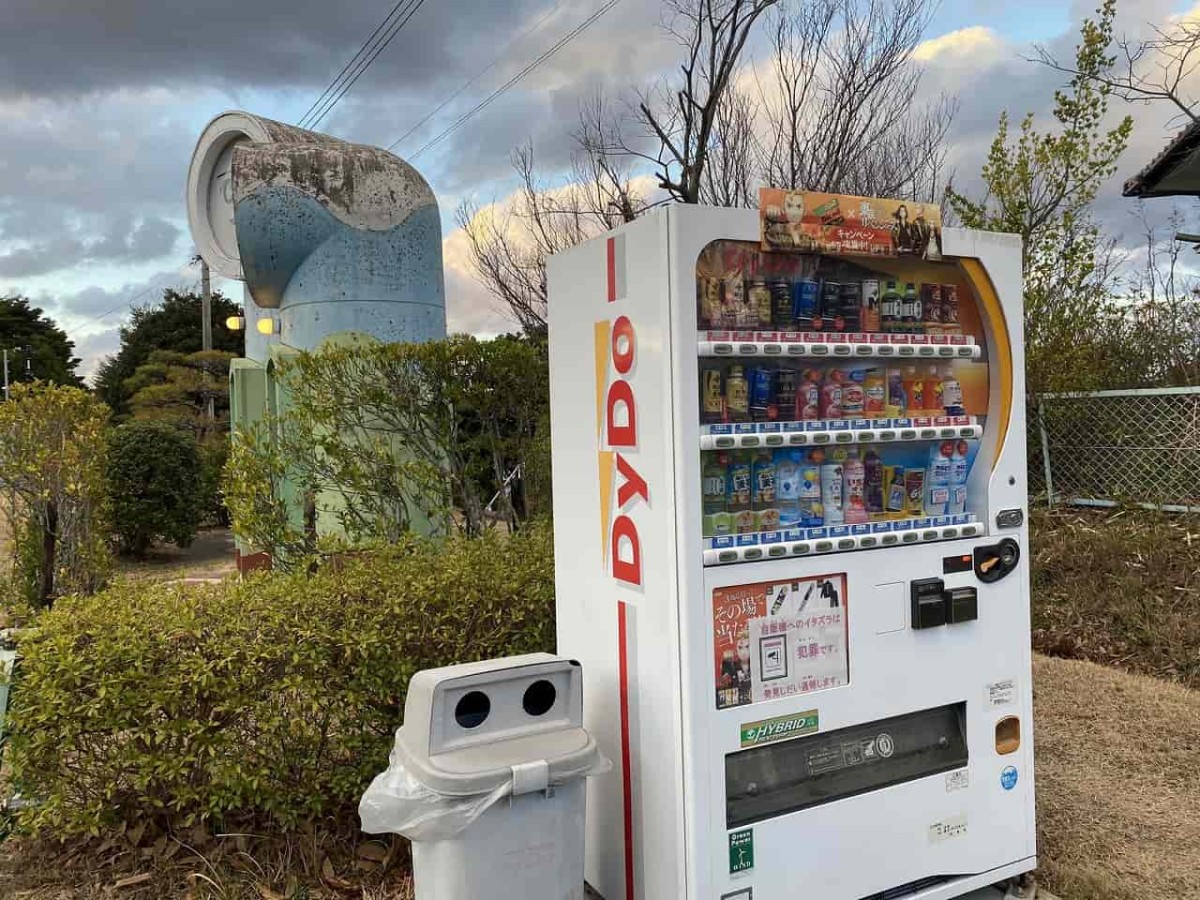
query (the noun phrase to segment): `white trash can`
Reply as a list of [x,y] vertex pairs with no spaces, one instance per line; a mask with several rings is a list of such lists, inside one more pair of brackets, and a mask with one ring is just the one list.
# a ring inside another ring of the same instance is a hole
[[389,768],[374,780],[359,804],[363,830],[369,833],[398,833],[412,839],[416,900],[583,900],[585,778],[611,768],[582,724],[582,672],[578,663],[547,654],[534,654],[423,671],[412,676],[406,701],[404,723],[397,732]]

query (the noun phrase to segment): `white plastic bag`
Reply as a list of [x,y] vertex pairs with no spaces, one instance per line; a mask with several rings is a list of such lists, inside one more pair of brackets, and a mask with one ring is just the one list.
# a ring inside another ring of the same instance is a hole
[[[445,840],[461,833],[494,805],[512,793],[513,783],[510,779],[487,793],[458,796],[437,793],[420,782],[406,769],[393,749],[388,768],[374,779],[360,800],[359,811],[363,832],[370,834],[396,833],[417,841]],[[611,770],[613,764],[601,756],[599,761],[577,771],[555,773],[551,786],[578,778],[602,774]]]

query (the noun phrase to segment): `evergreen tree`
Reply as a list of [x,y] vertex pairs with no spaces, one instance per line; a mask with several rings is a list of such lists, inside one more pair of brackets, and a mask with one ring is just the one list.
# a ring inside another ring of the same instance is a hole
[[32,378],[67,386],[82,387],[83,383],[75,371],[80,362],[74,355],[74,345],[65,332],[39,308],[32,306],[25,297],[15,296],[0,298],[0,348],[8,350],[10,382],[29,380],[28,373]]

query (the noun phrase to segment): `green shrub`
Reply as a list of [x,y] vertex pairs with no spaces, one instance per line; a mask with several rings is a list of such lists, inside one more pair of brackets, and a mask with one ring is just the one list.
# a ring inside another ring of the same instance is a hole
[[90,593],[102,587],[110,567],[104,474],[106,470],[104,432],[110,411],[88,392],[75,388],[39,382],[12,385],[10,401],[0,403],[0,538],[8,558],[0,568],[10,574],[0,582],[0,604],[36,607],[48,606],[57,596],[77,592]]
[[314,576],[273,574],[197,588],[125,583],[93,598],[65,600],[41,618],[22,642],[22,683],[14,698],[11,762],[17,782],[42,805],[24,812],[21,825],[62,835],[101,832],[124,821],[150,820],[162,827],[180,827],[203,820],[286,829],[320,816],[350,817],[371,778],[385,767],[410,676],[421,668],[552,648],[554,643],[552,550],[548,529],[533,527],[512,538],[496,535],[439,542],[411,539],[384,550],[323,567]]
[[168,541],[184,547],[190,544],[196,534],[202,510],[201,464],[195,441],[189,434],[166,424],[134,421],[114,429],[110,436],[107,476],[113,519],[123,552],[142,554],[156,541]]

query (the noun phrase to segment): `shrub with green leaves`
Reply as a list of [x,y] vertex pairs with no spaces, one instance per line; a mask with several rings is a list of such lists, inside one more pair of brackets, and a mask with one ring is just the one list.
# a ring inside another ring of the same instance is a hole
[[118,427],[110,434],[107,476],[113,520],[124,553],[143,554],[155,541],[168,541],[183,547],[189,545],[195,536],[202,512],[201,463],[195,440],[190,434],[163,423],[135,421]]
[[517,653],[551,650],[554,644],[552,551],[549,530],[534,526],[512,537],[492,533],[477,539],[406,540],[395,546],[328,564],[312,576],[271,574],[199,588],[125,582],[93,598],[69,598],[38,619],[20,645],[23,658],[20,690],[14,693],[11,763],[18,785],[42,804],[22,812],[21,825],[64,835],[102,832],[124,821],[145,821],[170,829],[203,820],[220,824],[285,829],[324,815],[350,819],[370,779],[385,767],[411,675],[420,669]]

